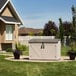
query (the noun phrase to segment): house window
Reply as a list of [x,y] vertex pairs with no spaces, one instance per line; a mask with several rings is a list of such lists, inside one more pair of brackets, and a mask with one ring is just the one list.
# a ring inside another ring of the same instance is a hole
[[6,25],[6,40],[13,40],[13,27],[15,26],[11,25]]

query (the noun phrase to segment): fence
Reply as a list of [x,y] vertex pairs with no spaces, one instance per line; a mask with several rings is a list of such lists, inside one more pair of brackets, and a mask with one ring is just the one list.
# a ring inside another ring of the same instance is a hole
[[32,39],[54,39],[56,37],[54,36],[19,36],[19,42],[24,45],[28,45],[27,46],[29,45],[29,40]]

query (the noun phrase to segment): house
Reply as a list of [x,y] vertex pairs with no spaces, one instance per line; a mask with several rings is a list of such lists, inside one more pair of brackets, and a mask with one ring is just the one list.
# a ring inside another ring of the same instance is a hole
[[19,15],[11,1],[12,0],[0,0],[0,50],[6,50],[8,48],[13,48],[14,49],[15,42],[16,44],[18,41],[18,29],[19,25],[22,25],[23,24],[21,19]]
[[30,36],[28,35],[39,36],[43,31],[43,29],[37,29],[31,28],[21,27],[19,30],[19,36]]

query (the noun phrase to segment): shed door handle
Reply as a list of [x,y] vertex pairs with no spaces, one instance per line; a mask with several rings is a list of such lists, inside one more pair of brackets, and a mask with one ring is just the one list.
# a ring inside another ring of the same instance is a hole
[[44,43],[42,43],[41,48],[42,49],[44,49],[45,48]]

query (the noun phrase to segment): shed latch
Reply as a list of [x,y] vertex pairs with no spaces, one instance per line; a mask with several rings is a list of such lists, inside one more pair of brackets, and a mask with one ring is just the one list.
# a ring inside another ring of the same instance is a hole
[[42,41],[41,49],[44,49],[45,47],[44,43]]

